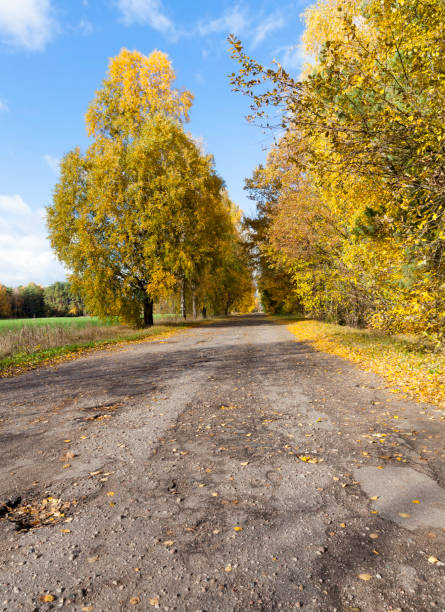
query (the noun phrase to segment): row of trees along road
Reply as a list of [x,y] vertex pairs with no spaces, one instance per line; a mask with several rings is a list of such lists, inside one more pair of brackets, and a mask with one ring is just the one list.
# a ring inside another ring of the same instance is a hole
[[369,325],[392,332],[422,333],[441,342],[445,329],[445,0],[320,0],[305,12],[306,26],[302,44],[309,60],[300,78],[294,78],[280,65],[267,68],[245,54],[241,41],[231,37],[233,57],[241,63],[241,70],[231,76],[234,88],[252,97],[252,116],[265,125],[280,127],[280,138],[271,150],[266,166],[257,168],[247,185],[253,199],[258,202],[258,217],[248,221],[252,250],[261,270],[259,284],[267,310],[293,310],[301,307],[306,313],[355,325]]
[[124,49],[110,61],[107,75],[89,107],[86,116],[87,130],[93,141],[84,155],[78,148],[66,154],[61,163],[61,177],[54,190],[53,204],[47,208],[47,221],[51,243],[59,258],[71,272],[70,281],[83,297],[88,310],[102,316],[116,315],[129,324],[140,326],[153,325],[153,303],[176,292],[180,297],[182,315],[186,317],[186,304],[191,301],[194,316],[198,308],[216,312],[228,312],[231,308],[248,309],[253,303],[253,284],[240,234],[240,213],[228,196],[221,178],[216,174],[211,156],[203,154],[198,145],[183,127],[193,100],[191,92],[173,89],[174,72],[166,54],[155,50],[149,57]]

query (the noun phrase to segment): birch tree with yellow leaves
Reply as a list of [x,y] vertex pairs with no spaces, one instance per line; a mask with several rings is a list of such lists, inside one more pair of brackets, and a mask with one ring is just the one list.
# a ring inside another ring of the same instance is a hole
[[153,325],[153,303],[180,287],[184,295],[187,283],[198,282],[203,270],[211,266],[220,251],[220,236],[227,234],[231,227],[230,213],[224,201],[223,182],[215,172],[211,156],[203,155],[194,140],[185,133],[182,122],[186,120],[192,100],[191,92],[180,92],[173,88],[174,72],[166,55],[155,50],[148,58],[124,49],[110,63],[108,74],[89,107],[86,117],[87,129],[94,140],[84,155],[77,148],[62,159],[60,179],[54,190],[53,204],[47,208],[47,220],[51,243],[57,255],[70,271],[70,280],[84,298],[88,309],[101,316],[118,316],[125,322],[139,326]]
[[[299,79],[294,78],[280,65],[265,67],[246,55],[241,41],[231,37],[233,57],[241,63],[241,70],[231,76],[234,89],[251,96],[252,118],[271,124],[279,122],[284,134],[273,150],[260,180],[283,181],[271,209],[265,249],[270,262],[279,262],[293,279],[288,288],[302,301],[305,311],[344,320],[344,312],[355,322],[393,331],[424,333],[440,341],[445,327],[445,35],[445,5],[442,0],[320,0],[306,11],[305,48],[310,59]],[[265,191],[261,181],[254,188]]]

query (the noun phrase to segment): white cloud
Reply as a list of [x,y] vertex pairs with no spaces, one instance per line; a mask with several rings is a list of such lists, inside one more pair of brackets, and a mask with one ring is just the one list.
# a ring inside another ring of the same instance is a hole
[[117,4],[121,12],[125,24],[130,25],[134,23],[147,23],[154,29],[162,33],[169,34],[176,34],[174,23],[164,14],[161,0],[118,0]]
[[232,33],[238,35],[246,28],[248,21],[245,12],[241,10],[238,6],[234,6],[231,10],[225,13],[222,17],[210,21],[198,23],[198,31],[200,35],[205,35],[222,32],[226,34]]
[[33,211],[20,195],[0,195],[0,283],[10,286],[15,286],[33,281],[37,283],[45,285],[65,278],[66,272],[62,266],[56,259],[46,236],[47,232],[45,225],[45,209]]
[[275,50],[274,54],[282,66],[289,71],[297,71],[301,72],[305,64],[313,61],[313,57],[307,53],[301,40],[298,44],[281,47]]
[[52,16],[50,0],[0,0],[0,35],[3,41],[14,46],[21,47],[32,50],[42,50],[52,37],[56,27],[56,24]]
[[94,30],[94,26],[93,25],[89,20],[85,19],[81,19],[76,28],[76,30],[80,32],[82,35],[87,36],[92,34]]
[[44,154],[43,158],[47,164],[55,173],[59,173],[60,165],[60,159],[56,157],[49,154]]
[[275,30],[282,28],[285,24],[283,16],[278,14],[275,14],[270,16],[266,19],[261,22],[257,27],[255,33],[252,43],[252,48],[254,48],[264,40],[269,34]]
[[0,98],[0,112],[7,112],[9,111],[9,107],[7,101],[3,99]]

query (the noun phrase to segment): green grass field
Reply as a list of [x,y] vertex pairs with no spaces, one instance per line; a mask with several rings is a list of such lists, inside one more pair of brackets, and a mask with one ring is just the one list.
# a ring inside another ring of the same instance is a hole
[[[111,318],[105,321],[95,316],[85,316],[81,317],[49,317],[39,318],[17,319],[0,319],[0,334],[5,333],[11,330],[17,330],[27,326],[47,326],[56,327],[65,326],[77,328],[83,328],[87,326],[95,326],[99,327],[117,325],[118,323],[115,319]],[[155,314],[154,317],[156,320],[175,317],[177,315],[169,314],[162,314],[164,315]]]

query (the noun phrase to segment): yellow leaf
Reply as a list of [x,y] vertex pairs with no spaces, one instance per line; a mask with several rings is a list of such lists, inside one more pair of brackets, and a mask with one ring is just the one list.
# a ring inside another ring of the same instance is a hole
[[45,594],[47,595],[43,595],[40,597],[40,601],[46,603],[52,602],[56,599],[55,598],[54,596],[50,594]]
[[224,570],[226,573],[227,571],[227,573],[232,571],[232,567],[231,564],[227,564]]
[[371,539],[376,539],[380,536],[379,535],[375,533],[371,533],[370,536]]
[[89,564],[90,563],[95,563],[98,559],[100,557],[96,556],[92,556],[94,557],[88,557],[87,559]]
[[115,493],[113,491],[109,491],[108,493],[107,491],[107,496],[111,497],[114,496]]
[[239,526],[235,526],[233,529],[237,532],[242,531],[243,529],[243,528]]
[[140,603],[140,598],[138,596],[134,596],[129,599],[129,603],[132,605],[136,605],[136,604]]
[[398,513],[400,517],[405,518],[410,518],[411,515],[408,513],[400,512]]
[[359,574],[358,576],[361,580],[368,581],[372,579],[372,577],[371,575],[366,573],[361,573],[363,574]]
[[411,503],[418,504],[420,503],[420,501],[416,499],[411,501],[413,502]]
[[378,499],[380,497],[378,496],[374,496],[370,497],[371,501],[372,499],[373,501]]
[[69,529],[62,529],[61,532],[64,533],[69,533],[72,531]]
[[243,461],[245,462],[240,462],[240,465],[244,466],[248,465],[249,462],[247,461]]
[[174,541],[172,540],[167,540],[163,542],[164,545],[168,547],[173,545],[174,543]]

